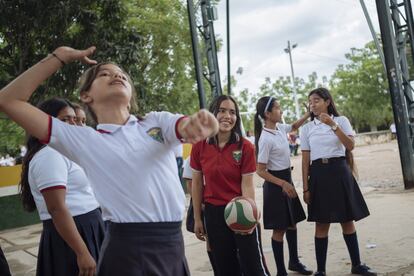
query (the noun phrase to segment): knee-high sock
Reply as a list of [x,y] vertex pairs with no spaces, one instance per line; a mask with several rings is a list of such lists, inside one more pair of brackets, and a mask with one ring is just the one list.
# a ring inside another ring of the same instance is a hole
[[315,237],[315,249],[317,265],[317,271],[325,272],[326,268],[327,251],[328,245],[328,237],[323,238],[319,238]]
[[284,262],[283,242],[284,241],[277,241],[272,239],[272,244],[273,252],[276,264],[277,270],[277,275],[287,275],[287,273]]
[[343,234],[344,239],[346,243],[351,260],[353,266],[356,266],[360,264],[361,263],[360,258],[358,242],[357,235],[355,231],[354,233],[350,234]]
[[297,230],[295,229],[287,229],[286,233],[286,237],[288,245],[289,251],[289,263],[294,264],[300,263],[299,262],[298,255],[297,236]]

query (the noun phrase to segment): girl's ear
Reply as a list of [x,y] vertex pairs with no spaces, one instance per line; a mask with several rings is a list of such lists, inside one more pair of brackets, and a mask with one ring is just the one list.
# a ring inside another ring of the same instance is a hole
[[92,100],[92,96],[91,98],[88,93],[83,93],[80,95],[80,99],[83,103],[87,104],[91,103],[93,99]]

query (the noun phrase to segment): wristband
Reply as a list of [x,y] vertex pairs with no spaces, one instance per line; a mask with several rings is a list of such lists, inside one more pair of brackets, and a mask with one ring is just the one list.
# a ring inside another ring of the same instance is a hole
[[66,63],[54,53],[52,53],[52,57],[53,56],[58,60],[61,62],[62,66],[66,65]]

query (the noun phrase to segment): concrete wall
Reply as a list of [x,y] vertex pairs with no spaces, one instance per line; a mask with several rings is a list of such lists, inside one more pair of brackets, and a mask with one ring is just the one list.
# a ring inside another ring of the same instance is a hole
[[385,131],[380,131],[363,133],[357,134],[355,137],[355,145],[357,146],[361,146],[373,144],[377,144],[384,143],[388,142],[392,140],[392,136],[390,131],[388,130],[383,130]]

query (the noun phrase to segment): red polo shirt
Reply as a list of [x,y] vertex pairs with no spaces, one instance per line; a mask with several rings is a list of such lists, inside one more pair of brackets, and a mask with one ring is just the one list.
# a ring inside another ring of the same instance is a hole
[[205,185],[203,193],[203,201],[218,206],[225,205],[236,196],[242,195],[241,186],[242,175],[253,174],[256,170],[254,147],[250,142],[243,138],[242,146],[239,150],[238,143],[228,144],[221,150],[217,145],[209,144],[205,140],[194,145],[191,152],[191,160],[190,164],[193,170],[203,172]]

